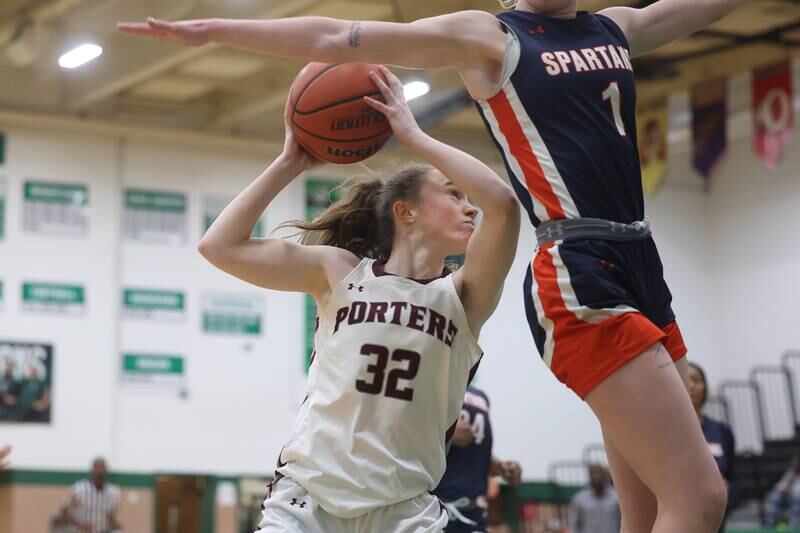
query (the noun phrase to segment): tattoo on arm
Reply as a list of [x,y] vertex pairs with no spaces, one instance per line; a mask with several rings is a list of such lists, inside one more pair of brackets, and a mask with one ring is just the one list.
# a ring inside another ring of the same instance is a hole
[[351,25],[349,36],[349,46],[353,48],[357,48],[360,46],[362,25],[360,22],[356,22]]

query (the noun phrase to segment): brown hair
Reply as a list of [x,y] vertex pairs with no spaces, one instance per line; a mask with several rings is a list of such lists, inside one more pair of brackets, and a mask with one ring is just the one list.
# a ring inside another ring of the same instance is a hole
[[414,164],[403,168],[387,179],[383,179],[379,177],[357,178],[350,180],[343,185],[345,192],[344,196],[311,221],[290,221],[280,226],[300,229],[301,244],[334,246],[348,250],[360,258],[368,257],[382,261],[388,260],[392,250],[395,227],[394,223],[393,206],[397,201],[417,202],[426,177],[432,167],[426,165]]

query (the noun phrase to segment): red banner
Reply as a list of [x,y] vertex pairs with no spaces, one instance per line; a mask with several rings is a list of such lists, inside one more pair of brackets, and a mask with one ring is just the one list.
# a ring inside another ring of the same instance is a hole
[[754,131],[753,135],[755,152],[769,170],[775,170],[782,159],[786,147],[793,131],[794,123],[794,117],[792,72],[789,60],[757,69],[753,73],[752,97],[754,120],[753,119]]

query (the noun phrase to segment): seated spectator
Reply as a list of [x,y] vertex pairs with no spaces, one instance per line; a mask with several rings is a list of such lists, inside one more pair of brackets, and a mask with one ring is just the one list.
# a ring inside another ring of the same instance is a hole
[[121,528],[116,516],[121,494],[117,486],[107,483],[107,467],[104,459],[98,458],[93,463],[90,478],[79,481],[72,486],[70,498],[62,513],[64,521],[81,533],[104,533]]
[[25,376],[20,388],[19,397],[17,401],[17,406],[19,410],[19,420],[31,422],[45,422],[49,421],[50,409],[50,393],[49,388],[44,380],[40,378],[38,366],[28,362],[25,366]]
[[800,455],[793,457],[792,464],[766,498],[765,515],[768,527],[787,526],[792,529],[800,528]]
[[9,464],[6,460],[11,451],[11,445],[6,445],[0,449],[0,470],[4,470],[8,468]]
[[578,492],[573,498],[570,507],[570,529],[572,533],[619,533],[621,526],[621,515],[616,490],[611,486],[609,476],[605,468],[599,465],[589,465],[590,486]]
[[20,391],[20,384],[14,375],[14,362],[10,359],[6,359],[4,363],[4,369],[0,381],[0,420],[17,420],[17,411],[16,407],[17,401]]
[[[708,387],[705,372],[700,366],[694,363],[690,363],[688,372],[690,397],[700,422],[703,433],[711,452],[730,491],[734,465],[735,453],[735,442],[732,430],[727,424],[710,418],[704,415],[702,411],[708,397]],[[725,528],[725,518],[718,531],[723,532]]]

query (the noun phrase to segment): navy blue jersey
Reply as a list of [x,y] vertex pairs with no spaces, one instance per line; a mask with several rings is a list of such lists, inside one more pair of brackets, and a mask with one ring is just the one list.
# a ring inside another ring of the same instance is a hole
[[477,102],[479,110],[504,159],[512,185],[535,226],[543,221],[569,218],[590,217],[628,223],[644,219],[644,204],[636,136],[635,116],[636,102],[634,78],[627,41],[621,29],[608,17],[580,11],[574,19],[557,19],[521,10],[499,13],[498,18],[519,42],[519,60],[516,65],[506,64],[506,76],[498,93],[490,99]]
[[717,463],[722,476],[727,480],[731,481],[735,454],[735,445],[733,433],[728,425],[710,418],[703,417],[702,422],[702,430],[713,456]]
[[445,473],[434,493],[441,499],[445,501],[453,501],[463,497],[474,498],[486,495],[492,454],[492,433],[489,415],[489,400],[485,393],[473,387],[467,387],[460,417],[465,420],[471,425],[474,436],[473,442],[463,447],[452,444],[447,455],[447,465]]

